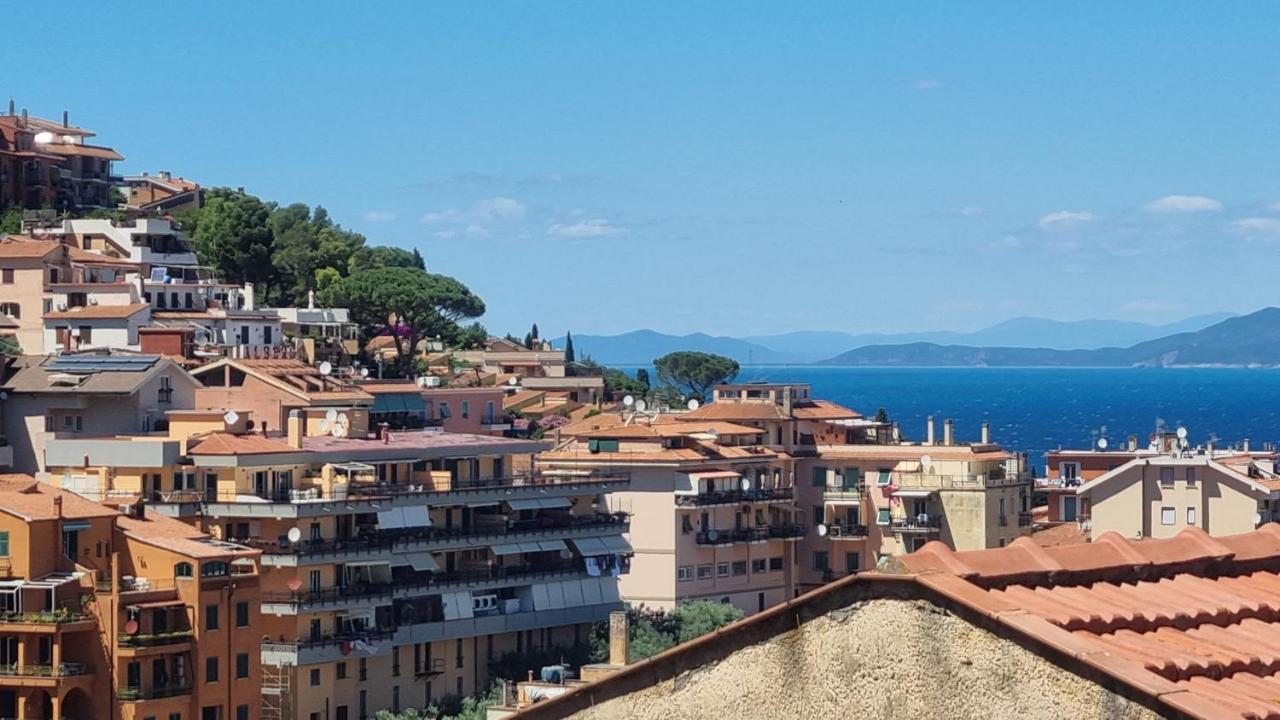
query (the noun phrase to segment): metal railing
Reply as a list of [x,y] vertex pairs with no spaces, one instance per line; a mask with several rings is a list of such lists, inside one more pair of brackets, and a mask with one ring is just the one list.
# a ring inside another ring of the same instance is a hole
[[677,506],[700,506],[722,504],[729,504],[776,501],[785,501],[793,499],[793,488],[766,488],[746,490],[708,491],[695,494],[675,496]]
[[16,664],[8,664],[0,665],[0,676],[35,677],[48,677],[53,678],[81,676],[91,674],[92,670],[88,664],[75,662],[64,662],[58,665],[27,664],[20,666]]
[[[901,488],[938,489],[966,489],[1009,486],[1032,483],[1030,477],[1010,473],[1001,468],[989,473],[959,474],[937,474],[922,472],[910,472],[894,471],[890,476],[890,485]],[[886,487],[877,481],[875,485],[880,488]]]
[[173,682],[153,684],[149,687],[133,686],[124,686],[117,689],[117,698],[122,701],[133,701],[147,699],[158,699],[172,697],[192,693],[192,685],[189,681],[181,680]]
[[774,539],[790,539],[802,537],[805,532],[805,526],[798,524],[789,524],[785,525],[774,525],[750,528],[718,529],[712,529],[698,532],[695,537],[696,543],[702,545],[719,545],[746,542],[756,542]]
[[127,635],[118,635],[118,643],[120,647],[132,648],[153,647],[190,642],[194,638],[194,633],[191,629],[158,633]]
[[867,525],[846,523],[834,523],[828,525],[828,537],[835,538],[865,538],[869,535]]
[[393,597],[396,593],[413,594],[419,591],[427,592],[450,585],[510,580],[525,580],[586,572],[581,563],[567,562],[553,565],[496,566],[471,570],[461,570],[444,573],[435,573],[430,579],[423,581],[405,581],[389,583],[367,583],[286,593],[262,593],[262,602],[318,605],[340,604],[352,600]]
[[49,611],[18,612],[16,611],[0,613],[0,623],[49,624],[61,624],[77,622],[92,619],[88,615],[65,608]]
[[942,525],[942,517],[927,516],[923,517],[892,518],[890,524],[892,532],[906,532],[935,533],[940,532]]
[[359,641],[367,642],[371,641],[390,640],[394,636],[395,628],[372,628],[367,630],[346,632],[312,636],[304,636],[289,640],[280,639],[263,643],[264,648],[271,646],[277,646],[268,649],[278,650],[283,649],[291,650],[319,648],[339,646],[345,643]]

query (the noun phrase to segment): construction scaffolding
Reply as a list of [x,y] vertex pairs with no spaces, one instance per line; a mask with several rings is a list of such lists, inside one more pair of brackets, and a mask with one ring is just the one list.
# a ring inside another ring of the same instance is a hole
[[291,685],[295,665],[271,665],[263,663],[262,668],[262,703],[261,720],[293,720],[293,714]]

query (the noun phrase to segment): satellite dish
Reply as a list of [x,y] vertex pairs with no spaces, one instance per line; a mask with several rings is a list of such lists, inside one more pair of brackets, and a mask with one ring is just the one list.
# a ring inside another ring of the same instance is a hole
[[55,138],[54,133],[47,131],[41,131],[43,132],[36,133],[33,139],[36,144],[49,144],[53,142]]
[[290,528],[287,532],[287,537],[290,543],[296,543],[300,541],[302,537],[302,531],[296,526]]
[[291,591],[296,592],[302,587],[302,582],[300,578],[295,577],[288,580],[288,587]]
[[647,404],[643,399],[635,400],[635,404],[634,406],[636,411],[641,412],[645,411]]
[[1177,437],[1180,439],[1186,439],[1188,435],[1187,427],[1183,426],[1179,426],[1176,431]]
[[225,423],[229,425],[233,425],[237,423],[240,417],[234,410],[228,410],[223,416]]
[[341,438],[347,436],[347,426],[340,424],[334,426],[332,433],[334,437]]
[[1255,525],[1260,525],[1263,519],[1260,513],[1255,513],[1254,517],[1254,521]]
[[715,529],[709,529],[706,534],[707,538],[712,542],[718,541],[719,537],[719,531]]
[[743,491],[749,491],[751,488],[751,481],[749,478],[743,477],[740,482],[740,486]]
[[1106,438],[1099,438],[1097,442],[1097,446],[1099,450],[1105,450],[1108,446],[1108,442]]
[[369,376],[369,372],[368,368],[361,368],[360,370],[360,374],[362,378],[366,378]]
[[828,534],[828,527],[824,524],[819,524],[816,528],[817,533],[819,537],[826,537]]
[[328,433],[330,428],[331,424],[327,419],[321,419],[318,424],[318,429],[320,433]]
[[321,375],[325,376],[329,376],[333,371],[333,367],[331,363],[327,361],[323,361],[319,366],[319,371]]
[[325,420],[332,424],[337,421],[338,417],[338,412],[334,409],[328,409],[325,415]]
[[631,395],[626,395],[623,399],[624,406],[628,407],[632,407],[635,403],[635,398]]
[[927,468],[932,465],[932,459],[930,455],[921,456],[920,461],[922,467]]
[[700,406],[700,402],[696,399],[690,399],[687,404],[688,410],[693,411],[697,410]]
[[140,627],[139,622],[135,619],[131,619],[126,622],[125,628],[125,632],[131,635],[135,634],[139,631]]
[[350,423],[349,417],[346,413],[342,413],[337,416],[336,420],[336,424],[340,425],[344,427],[349,427]]
[[507,381],[510,386],[516,386],[519,382],[519,378],[514,376]]

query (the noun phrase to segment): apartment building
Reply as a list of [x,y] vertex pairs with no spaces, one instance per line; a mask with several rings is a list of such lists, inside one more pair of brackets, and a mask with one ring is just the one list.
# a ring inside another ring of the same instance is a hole
[[370,423],[374,428],[385,424],[393,430],[438,427],[447,432],[494,435],[501,435],[512,428],[510,419],[503,415],[503,393],[500,388],[486,387],[423,387],[417,383],[400,381],[361,382],[357,387],[373,396],[374,402],[370,410]]
[[[357,419],[359,424],[369,427],[368,414],[375,398],[354,383],[333,375],[322,374],[318,368],[294,359],[240,359],[224,358],[194,369],[191,374],[199,383],[194,402],[197,409],[233,409],[251,415],[260,430],[265,428],[270,432],[280,432],[293,409],[302,410],[307,432],[326,432],[331,429],[327,419],[330,410],[343,412]],[[323,424],[324,430],[317,429]]]
[[34,472],[46,469],[45,451],[50,441],[59,438],[87,438],[151,432],[157,429],[168,411],[193,407],[197,382],[173,360],[154,355],[92,353],[57,356],[20,356],[8,366],[9,376],[0,382],[0,390],[8,395],[2,406],[7,437],[13,454],[13,468],[22,472]]
[[627,472],[632,480],[628,487],[609,494],[610,508],[632,515],[628,538],[634,550],[630,573],[619,580],[622,598],[630,604],[669,609],[682,602],[709,600],[731,603],[750,614],[795,596],[794,545],[807,530],[793,503],[794,463],[788,455],[763,445],[763,429],[720,420],[691,420],[680,414],[605,413],[566,426],[559,431],[563,441],[534,459],[540,473],[557,474]]
[[153,175],[147,172],[132,176],[124,176],[120,182],[126,196],[125,205],[127,209],[141,215],[166,214],[198,209],[204,206],[205,190],[199,183],[180,177],[174,177],[169,171],[161,171]]
[[64,111],[61,123],[30,116],[24,108],[20,114],[11,100],[7,115],[0,115],[0,208],[15,207],[32,209],[51,208],[62,211],[112,207],[111,194],[112,180],[111,163],[124,158],[111,148],[86,143],[96,133],[70,124],[68,114]]
[[218,538],[248,544],[261,550],[263,703],[266,718],[369,718],[379,709],[421,708],[440,698],[484,691],[492,663],[579,646],[587,640],[592,624],[620,607],[616,579],[626,573],[631,550],[622,536],[629,520],[605,506],[600,495],[627,487],[625,474],[548,475],[512,472],[546,444],[437,431],[379,431],[368,426],[368,413],[354,407],[313,418],[309,408],[290,409],[283,436],[249,432],[250,412],[213,410],[173,413],[165,436],[70,439],[51,445],[49,479],[104,498],[141,495],[156,509],[192,524]]
[[595,405],[604,400],[604,382],[600,372],[588,372],[567,362],[564,350],[555,350],[547,343],[541,343],[532,350],[503,338],[489,338],[484,349],[472,350],[443,350],[427,353],[428,370],[433,374],[449,378],[450,385],[482,385],[503,387],[509,394],[527,391],[550,393],[563,393],[568,400],[579,405]]
[[3,717],[76,720],[165,718],[169,720],[256,720],[260,717],[258,550],[214,539],[186,524],[131,504],[123,512],[22,475],[0,476],[0,700]]

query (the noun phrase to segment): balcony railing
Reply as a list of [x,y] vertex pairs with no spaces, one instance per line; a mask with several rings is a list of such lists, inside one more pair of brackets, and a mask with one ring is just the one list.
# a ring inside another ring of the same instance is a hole
[[21,666],[14,664],[0,665],[0,676],[35,677],[45,677],[54,678],[79,676],[91,674],[93,669],[85,663],[65,662],[58,665],[51,665],[29,664]]
[[157,699],[173,697],[192,693],[192,684],[184,679],[180,681],[154,684],[150,687],[132,686],[125,686],[117,689],[117,698],[122,701],[132,701],[148,699]]
[[866,525],[846,523],[828,524],[828,536],[832,538],[865,539],[868,535],[868,529]]
[[774,539],[792,539],[802,537],[805,532],[805,526],[796,524],[764,526],[752,528],[712,529],[698,532],[695,538],[697,544],[704,545],[719,545],[749,542],[759,542]]
[[892,531],[896,533],[920,533],[931,534],[941,532],[942,518],[930,516],[914,516],[905,518],[893,518],[890,523]]
[[[908,472],[894,471],[890,476],[890,485],[900,488],[915,488],[932,490],[997,487],[1032,483],[1028,476],[1008,473],[1002,467],[987,473],[961,474],[937,474],[922,472]],[[877,477],[869,477],[868,480],[875,480],[875,486],[882,489],[887,486],[880,484]]]
[[0,623],[47,624],[61,624],[77,622],[90,619],[90,616],[65,608],[49,611],[17,612],[6,612],[0,613]]
[[793,488],[766,488],[747,490],[710,491],[687,495],[676,495],[676,505],[681,506],[704,506],[708,505],[779,501],[790,501],[793,496]]
[[397,594],[406,595],[429,592],[452,584],[515,580],[529,580],[586,572],[581,562],[569,562],[542,565],[500,566],[433,574],[429,579],[400,581],[389,583],[367,583],[288,593],[262,593],[262,602],[313,605],[337,605],[352,600],[383,598],[391,598]]
[[1018,525],[1022,527],[1032,526],[1033,521],[1031,512],[1018,512]]
[[133,648],[156,647],[167,645],[186,643],[193,639],[194,635],[193,630],[183,630],[159,633],[128,635],[119,635],[118,640],[119,647]]
[[488,490],[505,488],[603,483],[612,483],[630,480],[630,472],[602,472],[581,476],[539,475],[524,475],[509,477],[488,478],[452,479],[447,486],[437,488],[422,484],[405,483],[401,484],[378,483],[374,484],[351,483],[347,492],[353,496],[373,495],[378,496],[411,496],[437,494],[444,492],[480,492]]

